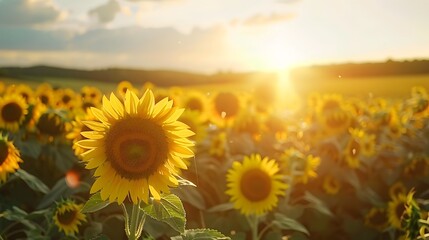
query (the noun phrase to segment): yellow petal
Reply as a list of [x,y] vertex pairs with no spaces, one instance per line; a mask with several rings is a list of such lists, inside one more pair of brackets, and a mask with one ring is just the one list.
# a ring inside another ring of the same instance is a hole
[[102,111],[99,109],[92,107],[90,108],[93,115],[99,120],[104,123],[108,123],[109,122],[105,115],[104,115],[103,111]]
[[81,147],[87,149],[92,149],[98,147],[99,147],[100,144],[99,141],[95,140],[87,139],[83,140],[81,140],[77,142],[76,141],[76,146],[77,145]]
[[83,121],[81,122],[89,128],[95,131],[102,132],[104,132],[106,130],[106,126],[103,123],[94,121]]
[[86,138],[89,139],[98,140],[104,138],[104,135],[99,132],[93,131],[84,131],[80,133],[82,134],[81,135]]
[[114,110],[121,116],[124,116],[124,108],[122,102],[114,95],[116,94],[111,93],[110,97],[110,101],[112,105]]

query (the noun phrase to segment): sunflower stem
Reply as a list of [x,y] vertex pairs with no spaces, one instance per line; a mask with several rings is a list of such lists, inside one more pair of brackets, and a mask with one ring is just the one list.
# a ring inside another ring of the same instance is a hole
[[248,222],[251,229],[252,238],[250,239],[255,240],[259,240],[258,231],[258,225],[259,221],[258,216],[254,215],[251,215],[247,217]]
[[[139,235],[138,234],[138,223],[140,212],[139,205],[141,204],[137,203],[139,204],[134,204],[132,208],[131,218],[129,222],[129,232],[128,239],[131,240],[135,240],[139,238],[141,236]],[[141,235],[141,232],[140,233]]]

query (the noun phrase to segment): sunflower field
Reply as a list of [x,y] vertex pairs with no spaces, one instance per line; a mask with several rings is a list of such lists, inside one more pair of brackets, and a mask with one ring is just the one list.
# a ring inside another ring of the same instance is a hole
[[393,98],[371,96],[359,98],[332,92],[315,92],[305,97],[297,108],[290,108],[280,101],[275,87],[259,86],[250,91],[219,87],[214,90],[185,87],[159,87],[147,81],[141,87],[123,80],[109,93],[92,86],[73,89],[44,83],[36,86],[0,82],[0,239],[170,239],[177,240],[200,239],[267,240],[343,239],[370,240],[429,239],[429,94],[424,86],[410,87],[408,96]]

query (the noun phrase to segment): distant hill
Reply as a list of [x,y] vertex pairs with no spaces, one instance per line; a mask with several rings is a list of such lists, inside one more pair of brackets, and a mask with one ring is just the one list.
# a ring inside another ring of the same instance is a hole
[[322,77],[333,78],[344,77],[348,78],[361,77],[368,77],[402,75],[410,75],[429,74],[429,60],[398,61],[389,60],[385,62],[367,63],[351,63],[327,65],[318,65],[295,68],[289,73],[292,80],[312,80],[316,77],[318,78]]
[[[6,77],[18,79],[36,79],[47,78],[70,79],[76,79],[91,80],[95,81],[117,83],[121,81],[126,80],[134,84],[140,84],[149,81],[159,86],[179,86],[205,84],[228,82],[244,82],[255,75],[254,73],[220,73],[209,75],[200,74],[176,71],[150,70],[123,69],[113,68],[93,70],[81,70],[47,66],[36,66],[32,67],[0,67],[0,77]],[[263,74],[259,73],[258,78],[265,78],[272,77],[271,73]]]

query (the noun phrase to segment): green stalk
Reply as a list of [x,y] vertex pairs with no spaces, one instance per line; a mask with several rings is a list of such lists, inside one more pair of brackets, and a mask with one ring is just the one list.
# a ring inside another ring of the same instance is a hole
[[258,225],[259,221],[258,216],[254,215],[251,215],[246,217],[247,221],[248,220],[249,225],[251,229],[252,240],[259,240],[258,231]]
[[141,236],[136,236],[137,234],[137,230],[139,214],[139,204],[134,204],[132,208],[132,210],[130,222],[130,234],[128,237],[129,240],[135,240],[139,238]]
[[146,217],[144,213],[140,208],[140,202],[138,203],[133,205],[132,207],[131,214],[128,214],[127,208],[126,208],[124,204],[121,204],[124,212],[125,222],[125,231],[127,236],[129,240],[134,240],[138,239],[141,235],[145,221],[145,217]]

